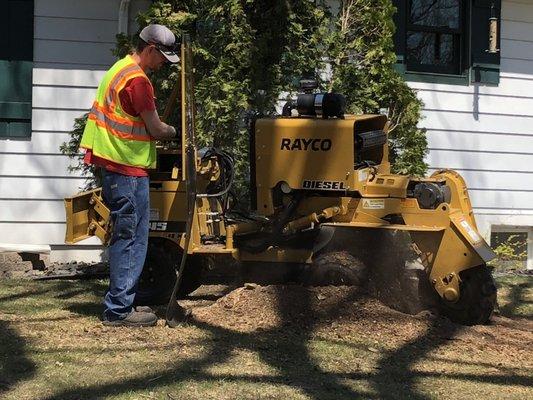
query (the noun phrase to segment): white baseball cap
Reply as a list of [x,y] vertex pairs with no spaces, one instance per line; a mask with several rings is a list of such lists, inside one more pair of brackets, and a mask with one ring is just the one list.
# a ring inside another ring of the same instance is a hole
[[175,63],[179,62],[179,58],[175,51],[175,36],[170,29],[165,26],[157,24],[153,24],[145,27],[139,34],[140,39],[149,44],[153,44],[164,56],[170,63]]

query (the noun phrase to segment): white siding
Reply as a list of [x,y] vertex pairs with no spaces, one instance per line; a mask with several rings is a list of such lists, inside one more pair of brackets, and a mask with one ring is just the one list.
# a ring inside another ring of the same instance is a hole
[[[12,243],[51,244],[57,259],[66,260],[72,252],[70,247],[64,245],[64,220],[62,198],[76,192],[83,184],[83,178],[67,172],[71,161],[59,153],[59,146],[67,140],[75,118],[81,116],[89,108],[96,88],[105,71],[114,61],[112,53],[118,21],[119,0],[35,0],[35,29],[34,52],[32,134],[31,140],[0,140],[0,241]],[[501,76],[499,87],[411,83],[425,103],[423,126],[427,128],[430,151],[428,161],[432,168],[455,167],[467,180],[481,231],[487,236],[490,225],[533,225],[533,1],[503,1],[502,5]],[[100,254],[90,249],[97,243],[94,239],[86,246],[79,247],[74,257],[87,259]],[[130,30],[136,12],[147,7],[149,0],[132,0],[130,8]]]
[[410,82],[410,86],[417,89],[419,98],[424,102],[424,119],[420,125],[428,129],[427,134],[430,151],[427,160],[432,170],[444,167],[457,169],[466,179],[481,232],[488,238],[491,225],[533,225],[533,1],[504,1],[502,3],[501,48],[501,65],[500,84],[496,87],[476,85],[464,86]]
[[73,187],[79,188],[83,188],[86,181],[84,178],[68,177],[24,177],[23,182],[25,184],[20,184],[21,176],[4,176],[0,177],[0,188],[9,188],[9,190],[1,190],[0,201],[10,199],[14,200],[19,199],[24,200],[28,199],[37,200],[54,200],[61,199],[65,193],[70,193]]
[[[80,246],[64,246],[65,219],[62,199],[79,191],[85,182],[82,176],[68,172],[68,168],[73,162],[61,154],[58,147],[67,140],[75,119],[85,113],[92,103],[97,86],[104,73],[115,60],[112,52],[118,27],[118,15],[120,0],[35,0],[32,135],[31,140],[0,140],[0,243],[52,244],[51,260],[56,261],[66,261],[73,259],[87,261],[99,259],[101,254],[97,240],[92,239]],[[132,0],[130,7],[129,24],[131,33],[137,30],[134,19],[138,11],[146,9],[149,4],[149,0]]]

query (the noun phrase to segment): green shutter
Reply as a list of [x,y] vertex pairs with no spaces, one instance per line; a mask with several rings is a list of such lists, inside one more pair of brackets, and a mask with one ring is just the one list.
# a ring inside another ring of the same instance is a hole
[[[491,85],[498,85],[499,81],[500,63],[500,52],[494,53],[489,53],[489,20],[493,14],[500,22],[501,8],[501,0],[473,0],[472,4],[471,21],[471,82],[480,83]],[[497,47],[500,48],[500,29],[498,29],[498,43]]]
[[2,4],[5,18],[0,28],[0,34],[4,42],[0,48],[0,137],[26,137],[31,135],[32,91],[33,49],[33,24],[34,4],[33,0],[8,0]]
[[14,61],[0,60],[0,115],[2,118],[21,119],[31,119],[32,86],[32,73],[33,63],[26,61]]
[[406,45],[405,41],[406,39],[406,12],[407,8],[406,4],[406,0],[392,0],[393,5],[396,7],[396,12],[393,17],[393,19],[396,29],[393,39],[394,39],[394,43],[395,51],[397,58],[397,63],[396,68],[401,72],[405,71],[404,61],[406,58]]

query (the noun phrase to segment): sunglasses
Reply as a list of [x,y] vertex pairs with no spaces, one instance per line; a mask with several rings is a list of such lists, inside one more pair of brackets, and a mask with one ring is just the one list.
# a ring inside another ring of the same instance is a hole
[[154,47],[160,51],[169,52],[175,52],[176,50],[176,46],[166,46],[161,44],[155,43],[149,43],[155,46]]

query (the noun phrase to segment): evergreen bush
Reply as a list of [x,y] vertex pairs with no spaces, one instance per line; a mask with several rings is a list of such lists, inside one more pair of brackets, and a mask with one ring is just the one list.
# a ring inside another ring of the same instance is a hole
[[[253,118],[274,114],[281,96],[290,97],[297,91],[297,81],[303,77],[316,77],[322,90],[338,91],[347,97],[348,111],[358,113],[375,113],[386,110],[390,119],[390,139],[393,170],[400,173],[423,175],[427,167],[424,161],[427,145],[424,131],[416,127],[420,118],[421,102],[394,69],[395,59],[392,37],[394,30],[392,19],[394,8],[390,0],[343,0],[336,2],[293,0],[267,2],[256,0],[175,0],[153,2],[147,11],[138,15],[137,20],[141,29],[151,23],[164,24],[176,33],[189,32],[193,39],[198,146],[212,145],[223,148],[235,156],[237,169],[237,193],[247,193],[248,182],[248,125]],[[179,67],[172,64],[150,77],[156,89],[157,103],[161,113],[174,84],[179,78]],[[78,119],[70,141],[63,144],[61,150],[72,157],[79,157],[77,148],[83,127],[83,119]],[[117,39],[116,55],[120,57],[128,53],[134,45],[133,38],[121,34]],[[176,110],[169,123],[178,124],[179,110]],[[72,169],[88,171],[81,163]]]

